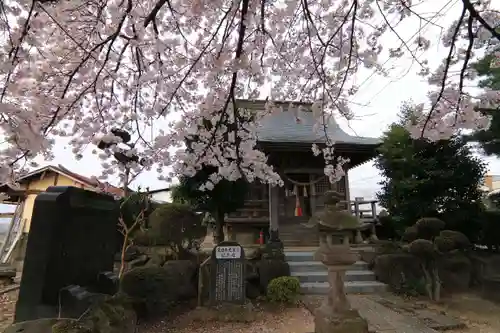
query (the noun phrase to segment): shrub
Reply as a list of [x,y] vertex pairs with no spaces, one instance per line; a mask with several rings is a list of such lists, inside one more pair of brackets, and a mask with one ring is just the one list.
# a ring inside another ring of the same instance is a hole
[[193,283],[196,269],[195,264],[188,261],[173,261],[170,264],[163,267],[155,266],[146,266],[135,268],[124,274],[120,284],[120,291],[131,297],[134,302],[134,306],[137,312],[140,317],[150,317],[166,313],[175,303],[196,294],[196,289]]
[[168,246],[176,254],[181,257],[189,250],[194,249],[198,249],[202,239],[206,236],[206,228],[202,223],[202,218],[187,206],[188,205],[173,203],[164,204],[159,207],[151,214],[150,219],[151,228],[148,231],[149,244]]
[[491,251],[500,251],[500,237],[497,235],[500,235],[500,211],[486,211],[481,214],[482,234],[479,241],[480,245],[484,245]]
[[267,297],[270,302],[282,303],[289,304],[293,304],[297,302],[297,299],[300,293],[300,282],[296,277],[284,276],[272,279],[267,287]]
[[472,245],[470,241],[467,237],[467,236],[460,232],[452,230],[444,230],[440,232],[439,238],[443,238],[448,240],[448,241],[452,243],[452,250],[466,250],[470,249]]
[[402,240],[406,242],[411,242],[417,239],[418,237],[418,231],[416,226],[413,226],[406,228],[402,236]]
[[466,250],[470,248],[471,244],[469,240],[463,233],[451,230],[442,230],[445,226],[444,222],[436,218],[422,218],[417,221],[413,227],[408,227],[402,239],[410,243],[405,247],[409,253],[413,255],[419,260],[424,276],[428,296],[433,300],[439,301],[440,297],[441,281],[437,264],[438,259],[444,255]]
[[403,273],[402,275],[402,279],[400,288],[395,292],[397,293],[406,296],[412,297],[416,297],[421,295],[425,295],[426,291],[426,283],[425,279],[421,278],[420,279],[414,278],[406,278]]
[[423,239],[432,240],[445,226],[445,222],[437,218],[430,217],[432,218],[422,218],[417,221],[415,225],[418,231],[418,237]]
[[376,231],[377,237],[381,240],[395,240],[401,238],[404,231],[404,224],[400,221],[392,216],[380,214],[378,218],[378,223],[376,227]]

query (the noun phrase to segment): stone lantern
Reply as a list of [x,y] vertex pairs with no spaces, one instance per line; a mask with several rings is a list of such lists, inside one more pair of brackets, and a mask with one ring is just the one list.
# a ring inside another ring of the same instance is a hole
[[360,224],[359,220],[349,212],[339,208],[340,194],[329,190],[325,193],[324,204],[324,210],[314,215],[305,226],[318,228],[320,239],[320,245],[315,254],[315,259],[321,261],[328,269],[328,279],[330,286],[328,296],[324,302],[315,312],[315,333],[368,333],[368,324],[359,314],[357,310],[351,308],[344,289],[345,271],[358,260],[358,254],[351,250],[349,243],[350,236],[359,228]]

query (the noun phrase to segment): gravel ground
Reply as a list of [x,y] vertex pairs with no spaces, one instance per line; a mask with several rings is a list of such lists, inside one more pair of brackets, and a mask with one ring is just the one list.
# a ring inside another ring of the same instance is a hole
[[[312,315],[305,309],[301,307],[270,311],[259,311],[257,319],[250,323],[218,322],[202,322],[193,320],[193,315],[191,311],[179,316],[174,321],[159,321],[153,324],[144,324],[139,327],[138,333],[224,333],[228,332],[243,333],[303,333],[314,332],[314,325]],[[473,294],[462,294],[445,299],[443,303],[438,305],[428,302],[428,308],[443,312],[458,317],[466,324],[468,328],[445,331],[449,333],[500,333],[500,305],[484,300]],[[0,295],[0,333],[12,322],[18,290]]]
[[0,295],[0,332],[4,332],[2,331],[11,324],[14,316],[16,300],[17,300],[18,291],[14,291]]
[[457,317],[468,326],[466,328],[446,331],[448,333],[500,333],[500,304],[496,304],[486,300],[482,299],[476,295],[472,294],[461,294],[444,299],[442,304],[437,305],[429,302],[428,304],[428,308],[443,312]]
[[177,333],[224,333],[228,332],[241,333],[303,333],[314,332],[314,328],[313,319],[309,311],[303,308],[288,308],[283,310],[268,312],[260,312],[257,319],[250,323],[220,322],[202,322],[194,320],[191,311],[176,318],[172,323],[168,323],[160,321],[154,324],[145,325],[139,328],[139,333],[156,333],[160,332]]
[[[314,332],[313,318],[307,310],[303,308],[289,308],[267,312],[260,310],[256,320],[250,323],[216,322],[202,322],[193,320],[191,311],[179,316],[172,321],[159,321],[153,324],[144,324],[139,327],[138,333],[209,333],[225,333],[229,332],[240,333],[303,333]],[[13,291],[0,296],[0,333],[12,323],[18,291]]]

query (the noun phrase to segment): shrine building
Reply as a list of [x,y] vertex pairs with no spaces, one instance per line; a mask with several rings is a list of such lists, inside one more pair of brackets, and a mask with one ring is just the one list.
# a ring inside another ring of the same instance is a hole
[[[360,200],[350,202],[348,171],[374,158],[377,154],[376,150],[382,141],[375,138],[352,136],[343,131],[331,116],[326,129],[329,139],[335,142],[335,150],[340,156],[351,159],[345,166],[346,175],[335,184],[331,184],[324,174],[325,161],[322,155],[314,156],[311,146],[315,142],[320,148],[325,146],[326,137],[324,128],[314,129],[317,121],[314,117],[309,103],[293,103],[291,108],[289,102],[275,102],[276,106],[283,108],[283,112],[278,112],[265,116],[257,133],[259,149],[265,152],[268,157],[268,161],[280,175],[284,183],[284,187],[274,187],[256,182],[252,183],[244,207],[226,217],[226,237],[244,244],[258,243],[261,233],[268,237],[270,228],[279,230],[279,237],[285,246],[318,246],[318,233],[301,225],[317,211],[323,209],[322,195],[328,190],[334,190],[342,194],[344,206],[358,216],[362,215],[358,206],[371,203],[371,209],[365,211],[368,219],[375,219],[375,200],[367,202]],[[264,110],[266,101],[239,100],[240,106],[249,109]]]

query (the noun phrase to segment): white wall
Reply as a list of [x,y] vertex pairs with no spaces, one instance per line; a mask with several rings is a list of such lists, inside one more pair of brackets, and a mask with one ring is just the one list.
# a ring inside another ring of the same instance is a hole
[[164,203],[167,202],[171,202],[171,196],[169,191],[160,191],[162,192],[157,192],[151,195],[152,199],[152,200]]

